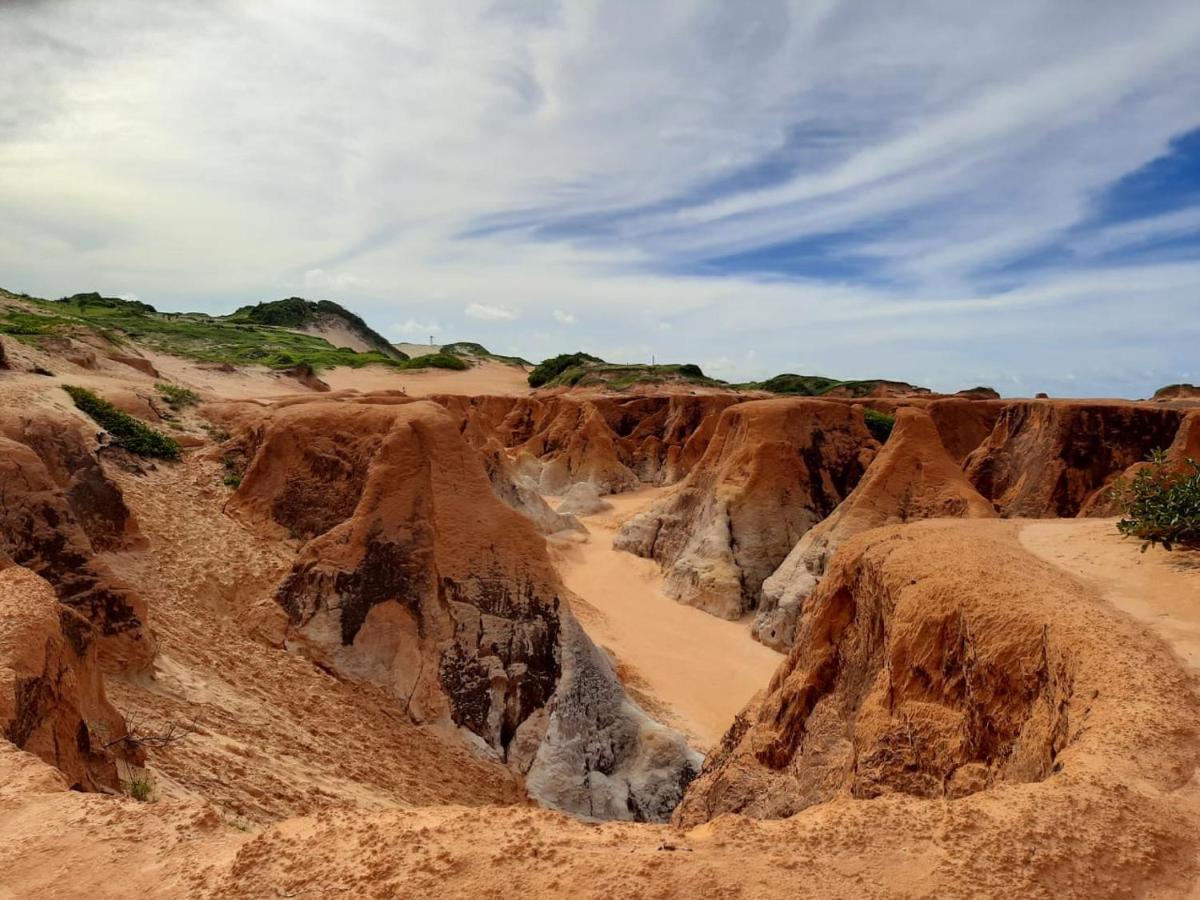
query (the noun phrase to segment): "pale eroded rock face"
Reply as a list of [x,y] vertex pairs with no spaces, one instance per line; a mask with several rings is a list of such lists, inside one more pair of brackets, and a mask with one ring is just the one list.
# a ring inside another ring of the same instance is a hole
[[0,735],[19,748],[28,751],[59,770],[74,789],[89,791],[120,788],[115,754],[127,752],[121,741],[127,734],[123,718],[107,700],[96,657],[96,635],[91,625],[73,610],[57,602],[52,586],[32,571],[0,561]]
[[229,404],[224,413],[251,446],[252,459],[228,510],[244,520],[310,537],[276,597],[292,622],[287,643],[333,671],[386,686],[415,721],[452,723],[479,748],[528,773],[546,801],[570,812],[614,818],[664,818],[697,764],[681,737],[650,722],[625,695],[610,667],[571,618],[564,592],[533,523],[497,499],[479,455],[463,439],[452,416],[432,402],[371,402],[293,402],[268,410]]
[[763,584],[762,601],[752,630],[757,640],[783,651],[792,645],[804,603],[817,585],[838,546],[851,537],[871,528],[935,517],[989,518],[996,515],[990,503],[977,493],[944,448],[931,414],[918,408],[908,407],[897,410],[895,429],[852,493],[825,519],[806,533],[797,543],[777,570]]
[[146,603],[95,556],[100,551],[127,549],[139,542],[136,527],[117,487],[105,475],[74,419],[10,414],[0,420],[0,512],[0,549],[20,565],[31,569],[52,584],[61,603],[75,610],[98,630],[100,658],[106,667],[126,671],[146,668],[153,660],[155,643],[147,624]]
[[594,515],[613,509],[612,504],[607,501],[603,500],[596,488],[588,483],[578,483],[570,488],[564,495],[558,509],[559,513],[575,516],[587,516]]
[[613,546],[662,563],[667,591],[678,600],[725,618],[735,619],[758,606],[762,584],[779,565],[802,535],[832,512],[857,483],[879,446],[864,426],[862,409],[848,404],[807,399],[780,399],[741,403],[723,412],[706,452],[683,482],[658,504],[624,524]]

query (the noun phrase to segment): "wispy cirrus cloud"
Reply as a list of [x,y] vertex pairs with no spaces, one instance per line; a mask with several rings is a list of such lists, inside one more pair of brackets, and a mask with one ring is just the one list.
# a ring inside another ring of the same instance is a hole
[[1145,392],[1155,379],[1184,380],[1200,243],[1200,7],[1185,0],[1164,0],[1131,14],[1118,0],[1015,0],[1002,4],[895,5],[882,0],[685,0],[667,5],[602,0],[534,5],[486,0],[407,3],[402,17],[380,0],[158,4],[148,0],[63,1],[6,6],[0,44],[9,75],[0,85],[0,285],[55,296],[89,288],[135,292],[160,307],[221,309],[299,290],[348,301],[374,323],[441,323],[446,335],[521,347],[527,357],[558,352],[563,329],[530,330],[531,321],[564,325],[593,352],[616,354],[647,346],[660,358],[727,360],[744,378],[807,365],[840,376],[891,374],[947,388],[991,377],[1060,387],[1071,392]]
[[468,318],[483,321],[510,321],[518,317],[514,311],[506,307],[477,303],[470,303],[464,310],[464,315]]

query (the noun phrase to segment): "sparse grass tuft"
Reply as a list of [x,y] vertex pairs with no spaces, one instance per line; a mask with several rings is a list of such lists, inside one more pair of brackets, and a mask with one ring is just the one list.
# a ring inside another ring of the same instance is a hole
[[173,409],[178,410],[195,404],[200,401],[200,397],[195,391],[167,383],[156,383],[155,389]]
[[123,782],[123,786],[128,794],[136,800],[140,802],[147,802],[153,794],[153,783],[149,776],[133,776],[127,781]]
[[110,403],[84,388],[65,384],[64,389],[71,397],[75,405],[111,434],[117,445],[137,455],[172,460],[179,459],[180,447],[177,441],[116,408]]

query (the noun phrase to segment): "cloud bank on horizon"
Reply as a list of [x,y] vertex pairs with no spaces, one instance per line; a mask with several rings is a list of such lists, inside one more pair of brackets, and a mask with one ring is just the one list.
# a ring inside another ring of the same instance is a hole
[[434,333],[536,358],[581,348],[608,358],[694,361],[718,377],[748,379],[789,371],[848,377],[893,376],[948,390],[986,382],[1007,394],[1144,395],[1163,383],[1200,378],[1200,3],[1168,0],[1135,8],[1112,0],[1011,0],[1002,4],[681,0],[668,4],[510,0],[405,3],[272,0],[205,2],[22,0],[0,6],[0,286],[52,297],[83,290],[136,295],[163,308],[218,311],[291,294],[340,300],[397,340]]

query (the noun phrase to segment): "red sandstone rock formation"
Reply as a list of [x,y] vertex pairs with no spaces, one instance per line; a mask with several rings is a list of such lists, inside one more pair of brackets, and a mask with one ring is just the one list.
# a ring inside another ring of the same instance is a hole
[[961,466],[968,455],[977,448],[988,438],[1007,403],[1001,400],[981,399],[964,399],[956,397],[935,399],[920,407],[930,415],[936,427],[943,446],[955,464]]
[[138,543],[137,531],[120,492],[106,476],[85,442],[76,420],[8,414],[0,422],[0,549],[18,564],[30,568],[52,584],[61,602],[78,612],[95,627],[100,637],[100,658],[107,667],[122,670],[146,668],[154,657],[154,640],[148,629],[145,602],[95,556],[100,551],[127,549]]
[[729,619],[757,607],[762,584],[807,530],[831,513],[856,485],[879,446],[864,426],[862,409],[848,404],[807,399],[774,399],[739,404],[724,410],[705,453],[685,480],[656,506],[629,521],[618,534],[615,547],[660,561],[666,574],[666,588],[677,600]]
[[1071,622],[1081,589],[1006,542],[952,523],[929,522],[869,531],[845,543],[807,604],[794,649],[774,676],[766,696],[752,703],[737,719],[676,812],[674,822],[687,827],[729,811],[767,818],[783,817],[842,794],[864,799],[895,792],[925,797],[960,797],[1001,781],[1028,782],[1047,778],[1069,738],[1068,727],[1096,695],[1080,692],[1077,642],[1087,629]]
[[[1190,459],[1200,462],[1200,409],[1186,414],[1173,441],[1166,451],[1166,458],[1170,466],[1177,471],[1185,471],[1184,464]],[[1115,490],[1117,478],[1113,478],[1106,486],[1096,490],[1083,504],[1079,515],[1101,517],[1118,515],[1121,511],[1120,498]],[[1121,474],[1121,478],[1126,481],[1132,480],[1140,470],[1148,467],[1148,461],[1142,461],[1132,465]]]
[[1007,404],[988,439],[967,457],[964,467],[970,482],[1005,516],[1044,517],[1071,517],[1078,514],[1091,495],[1133,464],[1146,459],[1150,451],[1171,445],[1184,415],[1178,410],[1147,405],[1059,401],[1049,402],[1024,402]]
[[830,515],[803,536],[777,570],[762,585],[762,599],[752,633],[761,641],[781,651],[791,647],[804,605],[824,573],[836,549],[849,538],[867,529],[935,517],[995,517],[992,505],[977,492],[945,450],[930,413],[909,406],[898,411],[894,431],[850,495]]
[[330,386],[320,379],[311,365],[307,363],[302,363],[282,371],[283,375],[294,379],[307,389],[318,392],[330,392]]
[[384,685],[416,722],[453,722],[469,740],[525,774],[531,791],[551,805],[604,818],[662,819],[675,804],[697,761],[678,735],[652,723],[625,695],[609,665],[574,622],[542,538],[528,520],[498,500],[478,454],[463,439],[452,415],[431,402],[390,402],[377,398],[355,402],[290,400],[271,409],[232,403],[210,411],[232,424],[236,440],[245,441],[251,461],[227,510],[245,521],[308,539],[276,597],[291,622],[287,641],[329,670]]
[[110,353],[107,358],[112,361],[122,364],[153,378],[157,378],[161,377],[158,371],[149,360],[143,357],[131,354],[122,354]]
[[56,602],[54,591],[48,583],[26,568],[6,565],[0,559],[0,735],[21,749],[31,752],[63,773],[73,788],[88,791],[120,788],[115,755],[130,756],[121,740],[128,734],[123,719],[107,699],[97,663],[95,633],[90,624],[71,609]]
[[667,484],[683,478],[704,453],[721,411],[741,400],[735,394],[669,395],[624,398],[556,396],[542,397],[435,397],[463,422],[463,434],[477,447],[483,439],[496,438],[518,461],[518,473],[544,493],[563,493],[576,483],[591,483],[601,493],[613,493],[633,488],[642,483]]

